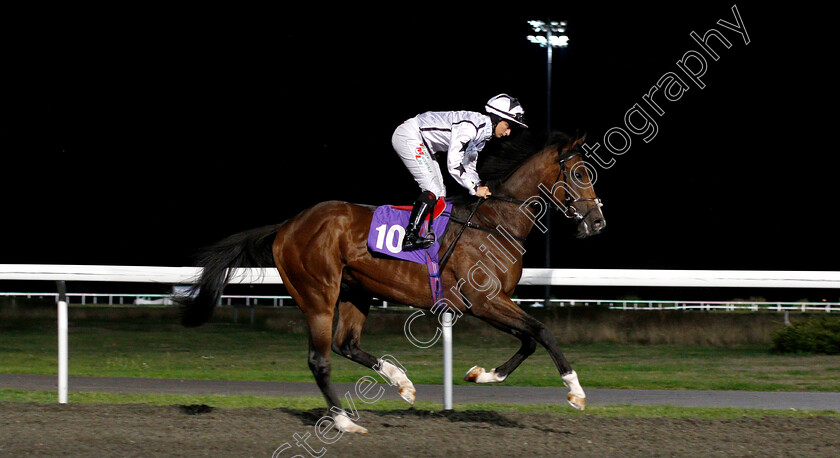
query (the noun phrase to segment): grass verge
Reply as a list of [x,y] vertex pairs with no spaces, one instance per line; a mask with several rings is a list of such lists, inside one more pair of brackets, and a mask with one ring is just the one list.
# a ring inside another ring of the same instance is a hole
[[[69,368],[71,376],[92,376],[273,381],[313,382],[307,363],[307,336],[252,329],[246,325],[214,324],[194,330],[136,330],[119,327],[77,326],[71,330]],[[840,355],[791,355],[771,354],[765,346],[745,345],[724,348],[677,345],[624,345],[603,343],[574,345],[563,349],[585,388],[608,388],[787,391],[840,391]],[[56,338],[53,332],[11,330],[0,333],[0,373],[56,374]],[[440,345],[426,349],[414,348],[402,335],[370,334],[364,336],[363,347],[376,356],[391,355],[403,365],[412,381],[419,384],[441,384],[442,378]],[[512,339],[456,333],[453,343],[455,384],[467,384],[459,377],[475,364],[491,369],[507,360],[518,349],[518,342]],[[556,368],[545,350],[540,348],[507,379],[506,384],[525,386],[561,386]],[[333,353],[332,357],[333,381],[354,382],[372,371]]]

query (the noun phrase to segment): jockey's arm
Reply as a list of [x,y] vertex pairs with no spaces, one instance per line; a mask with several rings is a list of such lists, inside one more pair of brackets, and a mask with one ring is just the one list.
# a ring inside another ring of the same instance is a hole
[[[447,157],[447,169],[451,176],[462,186],[468,190],[471,195],[478,195],[479,189],[481,189],[481,193],[489,195],[489,190],[482,185],[476,169],[478,152],[474,145],[477,132],[474,126],[469,123],[460,123],[453,125],[451,133],[451,140]],[[479,197],[485,197],[484,194]]]

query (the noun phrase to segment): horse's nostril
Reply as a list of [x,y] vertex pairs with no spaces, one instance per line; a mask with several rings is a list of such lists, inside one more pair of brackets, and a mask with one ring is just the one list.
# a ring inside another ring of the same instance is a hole
[[600,220],[596,220],[593,222],[594,228],[598,229],[602,229],[605,225],[604,221],[599,219]]

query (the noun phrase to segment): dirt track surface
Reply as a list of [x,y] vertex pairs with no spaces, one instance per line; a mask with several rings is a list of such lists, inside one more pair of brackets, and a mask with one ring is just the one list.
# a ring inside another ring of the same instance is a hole
[[[371,431],[365,435],[344,434],[333,444],[325,445],[315,436],[315,424],[327,410],[298,411],[287,409],[246,408],[240,409],[189,408],[182,406],[114,405],[52,405],[0,402],[0,455],[5,456],[271,456],[286,442],[292,447],[277,455],[424,457],[493,455],[498,456],[743,456],[840,456],[840,417],[738,419],[732,420],[602,418],[585,416],[570,418],[550,415],[472,411],[445,413],[413,410],[385,412],[360,411],[359,423]],[[311,453],[297,446],[295,435],[311,447]]]

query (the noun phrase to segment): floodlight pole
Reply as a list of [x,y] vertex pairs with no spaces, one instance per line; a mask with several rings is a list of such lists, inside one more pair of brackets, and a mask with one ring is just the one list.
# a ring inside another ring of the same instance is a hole
[[[545,32],[545,38],[532,36],[528,37],[529,41],[540,45],[546,47],[547,51],[546,121],[547,134],[550,135],[552,130],[551,123],[552,87],[552,73],[553,47],[566,47],[568,42],[568,37],[563,35],[555,36],[551,32],[565,32],[566,22],[552,22],[548,19],[546,22],[538,21],[528,21],[536,33]],[[545,221],[546,232],[545,233],[545,264],[546,268],[551,268],[551,212],[546,212]],[[546,284],[545,295],[545,306],[549,307],[551,296],[551,286]]]
[[552,67],[553,47],[551,44],[551,27],[547,27],[546,33],[546,37],[548,41],[548,45],[546,46],[547,52],[547,97],[546,95],[547,105],[546,115],[547,123],[547,131],[549,135],[551,132],[551,112],[552,90]]
[[[550,137],[552,129],[551,125],[552,87],[552,63],[553,47],[550,42],[551,36],[551,28],[549,25],[546,29],[547,47],[547,67],[546,124],[547,133]],[[546,268],[551,268],[551,242],[552,220],[552,211],[547,211],[545,217],[546,221],[545,248],[545,264]],[[545,285],[545,308],[550,307],[551,291],[551,285]],[[550,25],[550,20],[546,22]]]

